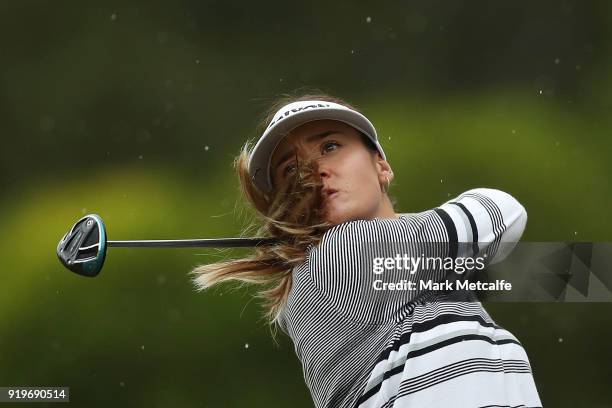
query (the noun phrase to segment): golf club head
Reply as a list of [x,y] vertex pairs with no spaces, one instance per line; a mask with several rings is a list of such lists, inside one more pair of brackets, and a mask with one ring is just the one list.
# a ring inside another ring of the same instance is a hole
[[82,276],[93,277],[97,276],[101,270],[104,263],[107,248],[106,241],[106,232],[104,224],[101,218],[95,214],[89,214],[77,221],[71,229],[60,241],[57,248],[57,255],[62,264],[70,270]]

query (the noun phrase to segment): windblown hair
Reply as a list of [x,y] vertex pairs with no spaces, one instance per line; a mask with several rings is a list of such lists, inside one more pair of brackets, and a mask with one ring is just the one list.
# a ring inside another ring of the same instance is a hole
[[[277,244],[255,247],[252,254],[244,258],[227,260],[211,264],[199,265],[190,272],[198,290],[203,290],[221,282],[233,280],[245,283],[264,285],[264,288],[255,295],[264,300],[263,305],[268,322],[272,326],[279,324],[279,315],[286,303],[292,284],[292,272],[294,267],[305,261],[308,248],[319,243],[324,233],[334,225],[324,220],[324,215],[320,210],[322,201],[321,192],[322,182],[313,161],[298,164],[297,170],[284,182],[274,187],[273,191],[267,194],[258,189],[253,183],[248,170],[248,164],[255,140],[248,140],[233,162],[245,201],[256,211],[257,220],[242,233],[247,236],[254,235],[261,237],[278,237]],[[338,103],[355,110],[357,109],[341,99],[318,91],[296,95],[286,94],[277,99],[267,111],[258,128],[260,134],[265,130],[278,110],[291,102],[311,100],[320,100]],[[375,152],[377,147],[362,133],[362,139],[367,148]]]

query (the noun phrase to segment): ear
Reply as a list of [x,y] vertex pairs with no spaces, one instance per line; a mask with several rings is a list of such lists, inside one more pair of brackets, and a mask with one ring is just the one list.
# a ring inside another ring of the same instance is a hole
[[387,161],[382,158],[381,153],[377,151],[375,159],[375,164],[378,175],[380,182],[386,182],[387,178],[393,182],[394,174],[390,165]]

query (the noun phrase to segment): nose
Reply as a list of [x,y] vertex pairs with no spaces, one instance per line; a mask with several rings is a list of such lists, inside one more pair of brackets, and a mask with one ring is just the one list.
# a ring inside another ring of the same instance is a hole
[[328,166],[323,163],[320,160],[318,163],[318,169],[319,175],[321,178],[322,179],[328,178],[330,176],[330,172]]

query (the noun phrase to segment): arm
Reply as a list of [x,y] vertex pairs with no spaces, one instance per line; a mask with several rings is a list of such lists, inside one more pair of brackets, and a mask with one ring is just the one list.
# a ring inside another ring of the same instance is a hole
[[446,271],[434,268],[421,268],[413,274],[397,269],[379,274],[373,273],[373,261],[375,257],[388,258],[400,254],[441,258],[465,256],[482,256],[487,253],[488,263],[499,262],[511,251],[514,245],[499,246],[501,242],[517,242],[525,227],[527,217],[525,209],[519,202],[507,193],[493,189],[479,188],[468,191],[434,209],[414,214],[402,220],[383,219],[365,220],[356,220],[340,224],[326,232],[320,244],[308,254],[309,276],[324,302],[333,310],[354,321],[370,324],[381,323],[399,319],[407,305],[427,289],[407,290],[373,290],[374,281],[382,279],[386,282],[398,282],[403,279],[415,282],[431,280],[439,281],[446,276]]
[[499,190],[487,188],[476,188],[465,192],[454,199],[448,201],[436,209],[445,223],[450,242],[467,243],[467,256],[483,256],[486,252],[489,265],[503,260],[512,250],[521,237],[527,223],[527,213],[524,207],[513,197],[509,194]]

